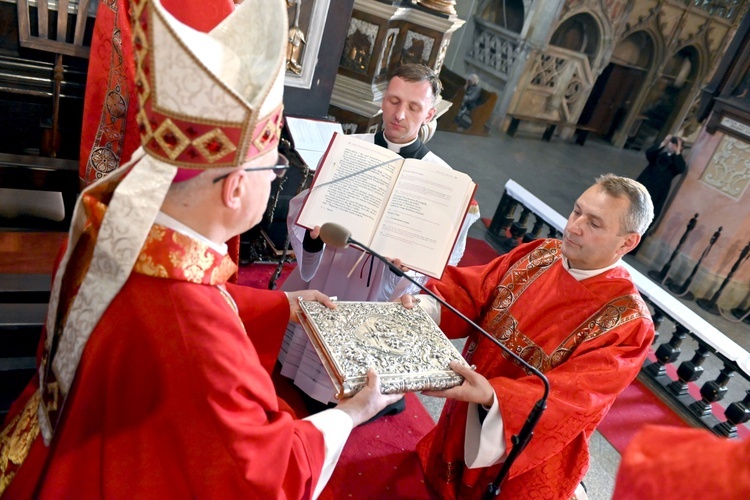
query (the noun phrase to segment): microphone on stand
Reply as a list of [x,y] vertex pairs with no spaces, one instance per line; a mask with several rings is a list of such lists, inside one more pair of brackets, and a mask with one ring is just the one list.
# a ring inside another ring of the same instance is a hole
[[533,436],[533,430],[545,409],[550,388],[548,379],[543,373],[516,354],[490,334],[433,292],[404,272],[381,255],[359,242],[351,238],[351,232],[342,226],[334,223],[326,223],[321,226],[319,235],[323,242],[333,247],[346,248],[350,244],[356,245],[369,253],[384,263],[395,274],[406,279],[458,316],[501,349],[530,372],[541,380],[544,386],[543,396],[535,404],[518,434],[511,438],[513,445],[494,482],[490,483],[483,498],[489,499],[499,494],[501,485],[516,458],[523,450]]

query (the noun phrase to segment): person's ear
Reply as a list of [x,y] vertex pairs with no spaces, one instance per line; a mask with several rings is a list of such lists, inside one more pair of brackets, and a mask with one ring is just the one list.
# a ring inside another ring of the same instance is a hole
[[235,210],[241,206],[241,202],[243,189],[243,180],[246,172],[238,170],[229,175],[222,183],[221,194],[223,204],[228,208]]
[[641,240],[641,236],[637,233],[629,233],[625,238],[619,249],[617,250],[617,254],[621,256],[621,257],[633,250],[636,246],[637,247]]
[[436,108],[434,107],[432,108],[431,108],[423,122],[425,124],[429,123],[433,118],[436,112]]

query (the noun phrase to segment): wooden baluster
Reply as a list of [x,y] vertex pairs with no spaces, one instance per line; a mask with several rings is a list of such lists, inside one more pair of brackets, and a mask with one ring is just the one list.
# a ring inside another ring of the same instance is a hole
[[557,238],[557,237],[559,233],[558,232],[554,227],[550,226],[549,225],[548,238]]
[[727,391],[727,385],[729,381],[735,373],[735,369],[726,363],[724,363],[724,366],[716,380],[710,381],[702,386],[700,392],[702,397],[702,401],[697,401],[689,405],[689,409],[692,414],[700,418],[708,416],[712,414],[711,404],[723,399]]
[[654,310],[652,314],[652,320],[654,324],[654,338],[652,342],[652,345],[656,344],[660,336],[659,330],[666,316],[662,310],[655,305],[651,304]]
[[500,253],[506,253],[517,245],[509,236],[509,229],[514,219],[515,212],[518,205],[517,201],[504,192],[496,210],[489,228],[488,235],[496,250]]
[[701,377],[704,371],[702,365],[710,352],[709,347],[704,343],[699,341],[699,347],[691,360],[682,362],[677,370],[678,380],[668,384],[667,389],[676,396],[682,396],[688,393],[688,384],[697,380]]
[[729,438],[738,437],[737,426],[742,424],[750,420],[750,390],[748,390],[744,399],[738,402],[734,402],[728,406],[724,413],[728,420],[719,424],[718,424],[713,428],[716,433]]
[[510,240],[509,243],[512,248],[516,247],[520,243],[522,238],[527,233],[526,225],[528,221],[528,218],[531,213],[529,209],[522,205],[521,213],[518,221],[513,222],[510,226],[509,231],[509,236]]
[[506,212],[508,204],[515,201],[506,193],[508,192],[504,190],[503,194],[494,214],[488,231],[494,235],[502,236],[511,224],[512,220],[512,215],[509,219]]
[[531,230],[531,231],[526,233],[523,237],[522,242],[527,243],[539,238],[540,233],[542,228],[544,224],[544,220],[538,215],[534,213],[535,221]]
[[675,329],[669,342],[660,345],[657,349],[655,354],[657,361],[644,366],[646,373],[654,378],[666,377],[666,365],[672,363],[678,359],[681,352],[680,346],[682,341],[686,336],[688,331],[685,327],[680,324],[676,324]]

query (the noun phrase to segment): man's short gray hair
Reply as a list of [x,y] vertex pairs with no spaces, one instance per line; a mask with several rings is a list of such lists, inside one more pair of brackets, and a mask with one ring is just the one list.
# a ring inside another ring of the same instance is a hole
[[648,228],[652,221],[654,216],[654,210],[651,198],[645,187],[640,183],[632,179],[608,173],[600,176],[596,178],[596,185],[602,189],[609,195],[616,198],[625,197],[631,202],[628,210],[624,215],[621,221],[621,229],[626,233],[637,233],[642,236]]

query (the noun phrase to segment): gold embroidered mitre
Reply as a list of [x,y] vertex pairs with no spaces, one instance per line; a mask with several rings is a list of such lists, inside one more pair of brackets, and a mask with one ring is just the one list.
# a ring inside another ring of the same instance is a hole
[[279,14],[284,9],[283,0],[249,0],[238,6],[234,12],[208,34],[197,31],[179,22],[157,1],[138,0],[133,2],[133,36],[137,61],[136,82],[140,107],[138,122],[143,147],[148,155],[181,168],[201,171],[209,168],[237,166],[277,147],[281,129],[286,40],[286,16]]

